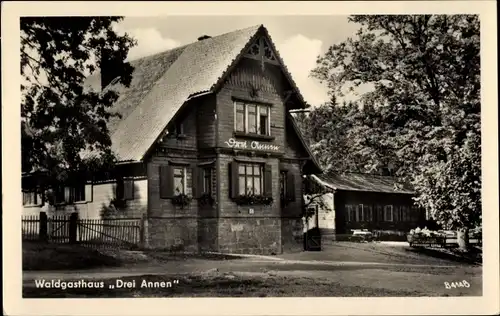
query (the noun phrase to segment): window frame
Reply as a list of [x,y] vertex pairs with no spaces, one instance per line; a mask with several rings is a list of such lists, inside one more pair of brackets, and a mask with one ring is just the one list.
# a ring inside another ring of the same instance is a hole
[[[182,194],[186,195],[187,193],[187,168],[184,166],[172,166],[172,172],[173,180],[172,178],[173,184],[173,196],[177,196]],[[177,190],[176,185],[176,178],[181,178],[182,184],[182,192],[177,193],[176,190]],[[176,170],[181,170],[181,176],[176,175]]]
[[[260,163],[252,162],[242,162],[238,164],[238,195],[247,195],[264,196],[264,164]],[[249,176],[252,180],[252,184],[253,192],[248,194],[248,180]],[[259,192],[257,195],[255,192],[255,179],[259,178]],[[243,176],[245,189],[245,191],[241,193],[241,182]],[[248,173],[248,166],[252,170],[252,174],[250,176]],[[241,173],[241,167],[243,167],[246,173]],[[259,171],[258,175],[255,174],[256,166]]]
[[357,223],[358,216],[357,215],[357,205],[347,204],[346,203],[345,208],[347,215],[347,222],[352,223]]
[[207,167],[202,169],[203,175],[202,194],[210,194],[211,196],[213,189],[213,168],[211,167]]
[[[384,205],[384,221],[387,222],[394,222],[394,209],[393,205]],[[390,214],[390,220],[388,219],[387,214]]]
[[[22,190],[22,205],[27,207],[32,206],[37,206],[41,204],[41,197],[39,202],[38,194],[37,190]],[[31,201],[31,203],[25,203],[25,194],[31,194],[33,198],[29,200]]]
[[288,172],[283,170],[280,170],[280,179],[279,177],[280,183],[280,197],[283,202],[287,197],[288,195],[287,186],[287,178]]
[[[241,133],[246,135],[267,136],[271,136],[271,105],[263,104],[262,103],[248,102],[238,100],[234,100],[234,132]],[[250,132],[249,117],[249,107],[255,107],[255,132]],[[265,109],[266,125],[266,133],[261,133],[261,129],[262,127],[260,123],[261,117],[261,109]],[[243,114],[243,130],[238,130],[238,114]],[[238,105],[243,106],[243,111],[240,109],[238,109]]]
[[359,223],[360,222],[364,222],[366,221],[365,218],[364,205],[362,204],[358,204],[356,207],[356,215]]
[[[86,189],[86,183],[75,185],[65,185],[57,186],[54,190],[55,205],[77,204],[87,203],[86,194],[87,194]],[[74,197],[78,196],[76,192],[79,186],[81,190],[81,194],[78,198],[82,198],[78,200]]]
[[[133,178],[120,178],[116,180],[117,188],[118,191],[118,187],[121,190],[121,192],[116,192],[116,198],[119,200],[127,201],[128,200],[134,200],[136,196],[135,183],[135,179]],[[126,196],[126,188],[127,184],[131,186],[131,196],[129,197]]]

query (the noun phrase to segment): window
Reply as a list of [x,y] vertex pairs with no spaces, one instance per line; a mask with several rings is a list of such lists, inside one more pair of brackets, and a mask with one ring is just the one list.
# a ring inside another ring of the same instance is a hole
[[179,136],[184,135],[184,124],[181,122],[177,122],[170,128],[169,133],[173,136]]
[[366,222],[370,222],[373,221],[373,215],[372,206],[370,205],[365,205],[361,204],[360,206],[362,207],[363,214],[363,218],[362,220]]
[[174,195],[178,195],[187,193],[186,192],[186,169],[183,167],[175,167],[173,168],[174,186]]
[[235,131],[238,132],[250,134],[254,134],[268,136],[270,135],[270,107],[266,105],[262,105],[250,104],[239,102],[235,102]]
[[239,194],[244,195],[261,195],[263,192],[263,166],[260,164],[254,164],[248,163],[246,164],[239,164],[238,168],[239,182]]
[[206,168],[204,169],[203,170],[203,193],[209,194],[212,193],[212,169],[210,168]]
[[357,207],[357,217],[358,221],[364,221],[366,220],[364,212],[364,206],[363,204],[359,204]]
[[234,161],[229,164],[229,196],[238,202],[242,196],[255,195],[264,198],[273,198],[273,179],[272,166],[269,164],[265,164],[260,162],[240,161]]
[[384,221],[387,221],[392,222],[393,220],[393,206],[391,205],[388,205],[384,206]]
[[409,220],[408,207],[406,206],[401,206],[401,218],[400,216],[401,221],[406,222],[410,221]]
[[286,183],[287,173],[286,171],[280,171],[280,196],[283,201],[287,196],[287,187]]
[[348,222],[356,222],[357,220],[356,211],[353,205],[345,205],[346,212],[347,214],[347,218]]
[[134,180],[132,179],[117,179],[116,194],[116,198],[119,200],[130,200],[134,199],[135,192],[134,187]]
[[54,189],[55,197],[55,203],[57,204],[68,203],[81,202],[85,201],[85,183],[80,185],[72,186],[59,186]]
[[23,205],[27,206],[34,205],[38,205],[38,195],[36,191],[23,191]]

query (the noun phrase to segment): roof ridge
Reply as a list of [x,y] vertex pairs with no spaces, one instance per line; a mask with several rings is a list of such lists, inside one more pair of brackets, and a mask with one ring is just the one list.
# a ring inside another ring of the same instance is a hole
[[[193,41],[180,46],[175,47],[148,55],[136,58],[137,59],[129,60],[128,63],[137,62],[141,60],[159,55],[173,50],[178,49],[185,48],[198,42],[199,41]],[[259,25],[255,25],[248,27],[232,31],[216,35],[206,39],[204,41],[209,40],[220,37],[239,32],[250,30],[250,29],[264,27],[263,24],[257,24]]]

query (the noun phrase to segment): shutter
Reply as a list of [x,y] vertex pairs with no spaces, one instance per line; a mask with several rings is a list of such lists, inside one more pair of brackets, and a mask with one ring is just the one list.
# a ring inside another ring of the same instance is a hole
[[230,192],[230,196],[231,198],[235,198],[239,195],[238,172],[239,172],[238,167],[239,169],[238,163],[233,161],[229,165],[229,176]]
[[173,196],[173,176],[172,167],[167,165],[164,165],[160,166],[160,198],[165,199]]
[[295,179],[295,175],[291,172],[287,172],[285,176],[286,176],[286,198],[290,201],[294,201],[296,200],[296,196]]
[[117,178],[116,181],[115,195],[117,200],[122,200],[124,197],[124,182],[122,178]]
[[268,164],[267,163],[264,167],[264,195],[268,197],[272,197],[272,166]]
[[128,179],[130,180],[126,180],[122,183],[124,184],[123,187],[124,187],[123,194],[124,200],[133,200],[134,198],[134,180],[132,179]]
[[199,174],[202,173],[200,174],[204,173],[196,166],[195,166],[191,168],[192,173],[191,175],[192,193],[192,197],[195,198],[199,198],[202,192],[200,189],[200,179]]

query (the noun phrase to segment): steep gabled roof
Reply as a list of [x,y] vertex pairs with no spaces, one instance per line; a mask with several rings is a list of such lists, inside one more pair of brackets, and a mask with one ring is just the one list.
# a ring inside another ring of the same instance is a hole
[[414,192],[408,184],[401,183],[397,178],[389,176],[382,176],[370,174],[356,173],[347,173],[343,174],[327,173],[328,174],[316,175],[311,176],[311,178],[320,184],[334,190],[349,191],[372,192],[385,193],[414,194]]
[[[191,98],[204,93],[215,92],[218,87],[258,35],[262,34],[270,38],[268,32],[262,24],[202,40],[155,55],[142,58],[131,62],[134,70],[130,87],[126,88],[120,84],[114,84],[112,88],[118,90],[120,96],[111,109],[121,114],[121,118],[110,121],[109,126],[112,143],[112,150],[117,154],[119,161],[140,161],[184,104]],[[299,100],[304,100],[290,74],[286,68],[273,43],[269,41],[278,59],[284,69],[284,73],[294,89]],[[87,85],[97,89],[100,84],[99,74],[88,80]]]

